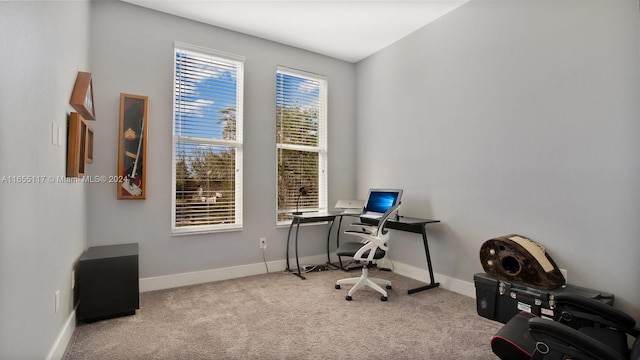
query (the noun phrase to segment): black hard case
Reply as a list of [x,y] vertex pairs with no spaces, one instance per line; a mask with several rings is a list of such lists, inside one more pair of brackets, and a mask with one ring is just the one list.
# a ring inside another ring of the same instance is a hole
[[474,274],[474,280],[476,291],[477,312],[480,316],[503,323],[507,322],[521,311],[528,311],[538,316],[553,318],[553,310],[555,306],[554,297],[559,294],[573,294],[599,300],[608,305],[613,305],[614,295],[609,293],[568,284],[558,288],[550,290],[536,288],[528,285],[501,280],[483,273]]

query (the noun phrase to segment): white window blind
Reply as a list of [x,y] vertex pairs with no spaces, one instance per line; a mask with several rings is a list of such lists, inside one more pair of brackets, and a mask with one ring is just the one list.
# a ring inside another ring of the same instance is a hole
[[[318,211],[327,209],[327,84],[327,78],[324,76],[279,66],[276,75],[276,101],[277,171],[277,223],[284,223],[291,220],[291,213],[299,207],[299,211]],[[308,192],[306,196],[300,196],[300,187],[305,187]]]
[[173,180],[172,233],[178,234],[242,229],[242,172],[243,77],[244,57],[215,51],[177,42],[175,48],[173,159]]

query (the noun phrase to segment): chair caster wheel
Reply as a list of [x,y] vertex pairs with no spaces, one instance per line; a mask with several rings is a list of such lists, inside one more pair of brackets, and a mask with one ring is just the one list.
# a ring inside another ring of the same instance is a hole
[[351,301],[352,299],[352,297],[348,295],[344,298],[348,301]]
[[381,301],[386,301],[389,299],[385,296],[382,296],[381,299]]
[[337,284],[335,285],[335,289],[341,289],[341,285]]
[[386,289],[387,289],[391,290],[392,288],[392,286],[390,285],[386,285]]

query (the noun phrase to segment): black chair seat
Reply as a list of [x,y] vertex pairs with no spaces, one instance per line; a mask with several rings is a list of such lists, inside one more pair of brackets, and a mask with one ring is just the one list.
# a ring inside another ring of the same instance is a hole
[[[344,256],[353,257],[356,253],[364,244],[359,242],[347,242],[340,245],[336,250],[336,256]],[[374,259],[382,259],[385,255],[385,251],[377,247],[374,255]],[[368,251],[363,254],[363,257],[367,257],[369,252]]]
[[627,340],[627,336],[624,332],[618,331],[613,331],[609,329],[604,328],[588,327],[583,327],[579,329],[579,331],[592,338],[596,339],[618,353],[625,358],[629,358],[629,352]]

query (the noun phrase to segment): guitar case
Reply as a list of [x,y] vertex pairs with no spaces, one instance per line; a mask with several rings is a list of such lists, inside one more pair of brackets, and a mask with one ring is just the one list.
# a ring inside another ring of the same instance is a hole
[[566,280],[553,260],[541,245],[526,237],[516,234],[512,234],[491,239],[484,242],[480,249],[480,260],[484,270],[487,274],[499,279],[531,285],[543,289],[554,289],[566,284]]

